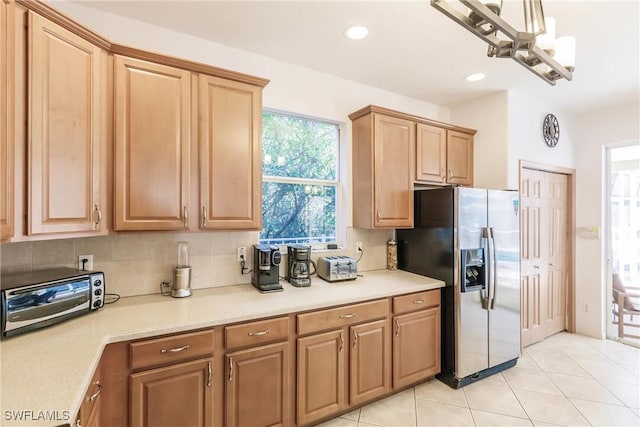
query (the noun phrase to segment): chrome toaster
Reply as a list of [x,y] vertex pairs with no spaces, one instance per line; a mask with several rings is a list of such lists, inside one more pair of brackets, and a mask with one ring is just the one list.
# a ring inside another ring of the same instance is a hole
[[357,277],[357,262],[352,258],[348,256],[330,256],[326,257],[320,257],[317,262],[317,275],[328,282],[332,282],[350,280],[355,280]]

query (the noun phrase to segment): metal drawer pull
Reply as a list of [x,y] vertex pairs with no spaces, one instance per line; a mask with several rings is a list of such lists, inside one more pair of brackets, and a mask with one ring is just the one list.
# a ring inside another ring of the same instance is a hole
[[266,335],[270,333],[270,329],[267,329],[267,330],[256,332],[250,332],[249,331],[248,336],[261,336]]
[[211,387],[212,381],[212,364],[210,360],[208,363],[208,372],[207,383],[207,387]]
[[190,345],[184,345],[184,346],[167,350],[168,349],[161,349],[160,353],[177,353],[186,350],[190,348]]
[[534,265],[533,267],[534,269],[538,269],[541,268],[537,265]]
[[93,384],[96,386],[96,391],[90,396],[86,397],[86,401],[88,402],[92,402],[98,397],[101,392],[102,387],[99,381],[97,381]]
[[187,207],[185,206],[183,206],[183,224],[185,228],[188,228],[188,216]]
[[356,316],[356,313],[352,313],[348,314],[343,314],[338,317],[342,319],[352,318]]
[[97,216],[96,220],[94,223],[94,228],[97,229],[98,229],[100,224],[102,220],[102,213],[100,209],[98,204],[95,204],[94,207],[94,211],[96,212]]
[[207,210],[205,206],[203,206],[202,209],[202,227],[204,228],[206,227],[207,219]]
[[233,371],[233,359],[231,356],[229,359],[229,373],[228,380],[231,381],[232,381]]
[[413,303],[414,304],[423,304],[425,301],[422,299],[418,300],[414,300]]

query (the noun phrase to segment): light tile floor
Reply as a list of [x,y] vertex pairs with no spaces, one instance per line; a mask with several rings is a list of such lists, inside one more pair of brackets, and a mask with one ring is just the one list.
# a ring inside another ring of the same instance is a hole
[[561,333],[526,348],[515,367],[455,391],[438,380],[430,381],[321,424],[322,427],[413,426],[625,426],[640,426],[640,349],[608,340],[599,340],[575,334]]

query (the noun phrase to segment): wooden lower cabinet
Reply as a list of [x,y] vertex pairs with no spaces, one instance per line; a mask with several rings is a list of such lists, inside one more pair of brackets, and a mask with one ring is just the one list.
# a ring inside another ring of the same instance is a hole
[[297,380],[297,421],[299,425],[306,425],[358,404],[372,400],[391,391],[391,341],[388,318],[298,339]]
[[345,394],[345,341],[343,329],[341,329],[297,339],[297,424],[304,425],[338,412],[346,407]]
[[225,427],[235,427],[288,426],[290,409],[290,351],[288,342],[283,342],[230,353],[225,356],[226,375],[224,379],[225,385]]
[[131,400],[130,417],[132,427],[209,427],[213,426],[213,388],[212,383],[213,357],[144,371],[130,375]]
[[394,317],[393,358],[393,388],[400,388],[417,382],[439,373],[441,368],[440,337],[440,308],[438,307],[413,313]]
[[79,427],[101,427],[101,414],[102,400],[101,395],[102,391],[101,376],[101,371],[99,366],[95,372],[84,398],[79,412],[78,419],[75,425]]
[[389,321],[387,319],[350,327],[350,359],[349,367],[350,371],[349,404],[355,405],[385,394],[391,391],[391,341],[389,327]]

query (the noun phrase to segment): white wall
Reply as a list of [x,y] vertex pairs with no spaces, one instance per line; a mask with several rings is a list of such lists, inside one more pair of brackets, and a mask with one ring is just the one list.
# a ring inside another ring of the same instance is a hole
[[[507,188],[519,188],[519,160],[525,160],[549,165],[574,168],[574,148],[575,144],[573,118],[549,104],[542,102],[536,97],[528,93],[516,91],[508,91],[508,112],[509,116],[508,125],[508,138],[509,142],[508,159],[508,177]],[[550,148],[545,144],[542,132],[542,126],[544,118],[549,113],[554,114],[558,119],[560,127],[560,138],[556,147]]]
[[[576,139],[575,162],[577,182],[576,187],[576,226],[601,226],[601,238],[596,240],[576,239],[576,284],[577,290],[576,299],[578,332],[601,338],[605,336],[606,313],[609,297],[605,291],[606,269],[604,208],[603,204],[605,175],[604,162],[604,146],[633,141],[640,141],[640,102],[630,104],[598,109],[576,118]],[[590,306],[590,312],[584,312],[585,304]]]
[[495,94],[474,99],[451,107],[451,121],[457,125],[474,129],[478,131],[474,138],[474,186],[483,188],[502,189],[507,188],[508,178],[508,162],[509,138],[507,125],[508,121],[508,92],[500,92]]

